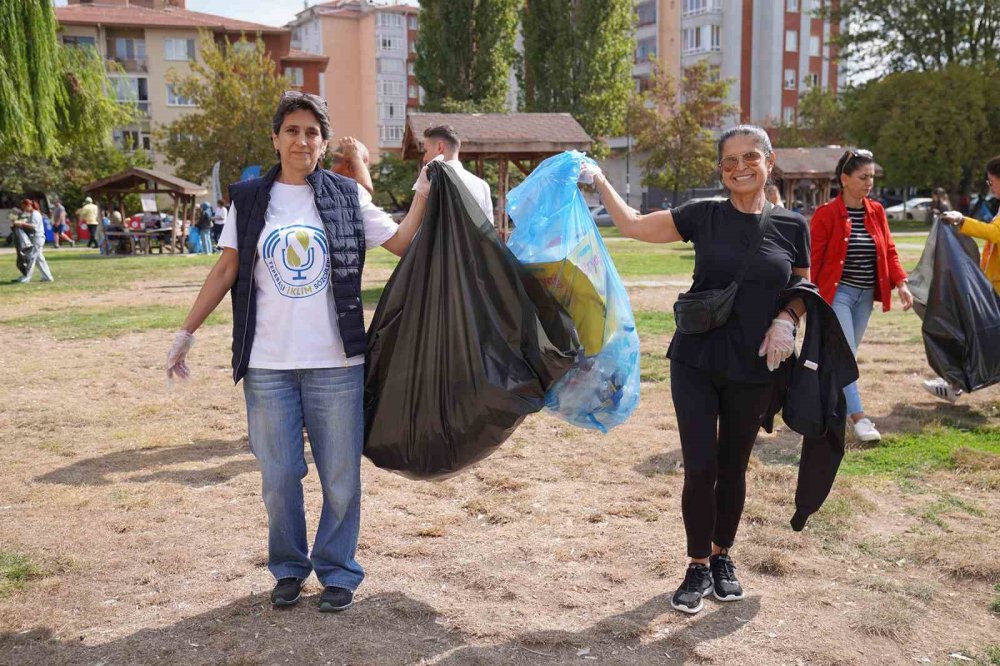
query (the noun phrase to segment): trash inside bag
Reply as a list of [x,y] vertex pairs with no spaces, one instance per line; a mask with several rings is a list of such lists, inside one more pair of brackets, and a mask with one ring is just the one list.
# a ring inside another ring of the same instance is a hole
[[583,347],[575,366],[546,394],[546,408],[572,424],[605,432],[627,420],[638,404],[640,393],[639,342],[627,293],[577,185],[582,160],[590,160],[578,151],[568,151],[545,160],[517,187],[508,194],[507,211],[516,226],[507,245],[520,262],[539,279],[571,316]]
[[1000,382],[1000,298],[980,268],[977,248],[971,239],[962,236],[951,226],[936,221],[929,235],[923,256],[911,276],[916,277],[922,302],[917,310],[923,319],[922,334],[928,363],[939,376],[966,391],[973,391]]
[[366,429],[364,453],[376,466],[421,479],[446,477],[488,456],[513,432],[527,414],[543,409],[546,391],[572,367],[580,346],[573,323],[561,306],[511,254],[453,169],[437,161],[428,166],[432,183],[422,226],[387,284],[369,329],[364,398]]

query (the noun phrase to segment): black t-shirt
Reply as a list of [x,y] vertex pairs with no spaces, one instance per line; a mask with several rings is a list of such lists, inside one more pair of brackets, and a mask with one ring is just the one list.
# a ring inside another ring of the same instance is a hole
[[[749,382],[768,382],[770,375],[765,360],[758,355],[759,346],[777,311],[779,294],[789,283],[793,268],[807,268],[810,264],[809,228],[802,216],[782,207],[773,207],[771,215],[772,226],[765,235],[758,251],[751,259],[736,297],[730,319],[722,326],[702,334],[675,333],[667,353],[668,358],[718,373],[731,380]],[[724,288],[733,281],[758,233],[760,215],[741,213],[728,200],[693,202],[671,210],[674,222],[682,238],[694,244],[695,258],[692,292]]]

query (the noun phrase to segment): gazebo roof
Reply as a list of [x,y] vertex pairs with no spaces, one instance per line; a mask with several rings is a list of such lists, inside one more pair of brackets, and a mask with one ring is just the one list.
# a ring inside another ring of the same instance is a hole
[[568,113],[501,113],[481,114],[411,113],[407,117],[403,140],[403,159],[418,159],[424,151],[421,144],[424,129],[440,125],[450,125],[455,129],[462,141],[461,154],[464,159],[492,159],[502,157],[513,160],[547,156],[574,149],[584,151],[591,149],[592,139],[574,118]]
[[[801,148],[775,148],[776,163],[775,167],[776,175],[783,179],[834,179],[836,166],[846,148],[837,146]],[[876,162],[875,166],[876,176],[884,176],[884,170]]]
[[201,196],[207,194],[207,189],[203,186],[161,171],[135,167],[131,167],[115,175],[87,184],[82,188],[84,192],[98,194],[119,194],[151,192],[190,196]]

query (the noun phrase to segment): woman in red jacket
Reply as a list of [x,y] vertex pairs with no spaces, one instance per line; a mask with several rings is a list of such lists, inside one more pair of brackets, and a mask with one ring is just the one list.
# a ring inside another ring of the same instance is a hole
[[[812,248],[811,253],[812,276],[822,295],[831,305],[855,354],[865,332],[875,301],[882,302],[884,312],[890,309],[892,288],[896,289],[905,311],[912,306],[913,298],[907,286],[907,275],[901,265],[891,235],[883,206],[867,198],[874,181],[875,166],[872,152],[865,150],[848,150],[841,157],[836,168],[836,176],[841,188],[841,194],[815,211],[811,221]],[[881,437],[871,420],[865,415],[856,381],[844,389],[849,413],[857,436],[862,442],[879,441]]]

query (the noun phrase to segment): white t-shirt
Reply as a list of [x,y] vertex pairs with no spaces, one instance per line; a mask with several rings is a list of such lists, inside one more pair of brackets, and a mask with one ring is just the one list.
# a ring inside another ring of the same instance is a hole
[[[248,367],[266,369],[303,369],[352,366],[364,363],[363,355],[346,358],[337,322],[337,314],[330,283],[330,261],[325,233],[310,185],[291,185],[275,182],[272,187],[264,227],[258,241],[258,254],[254,270],[254,280],[257,287],[255,332]],[[358,190],[367,249],[378,247],[395,234],[398,227],[386,213],[372,204],[371,195],[359,185]],[[234,202],[229,209],[219,242],[219,247],[237,249],[236,207]]]
[[489,222],[494,223],[494,212],[489,185],[485,181],[474,174],[466,170],[460,161],[456,159],[444,161],[444,163],[453,168],[457,173],[471,193],[483,211]]

